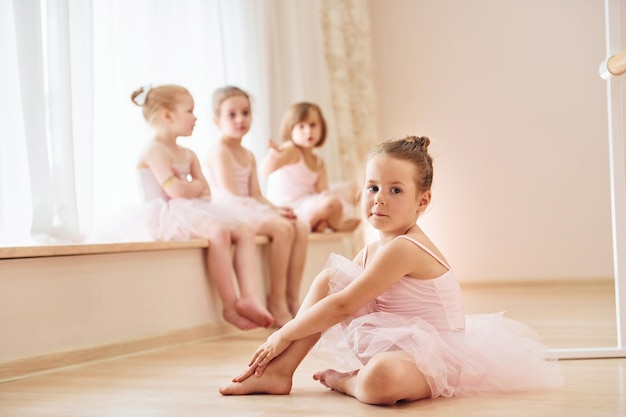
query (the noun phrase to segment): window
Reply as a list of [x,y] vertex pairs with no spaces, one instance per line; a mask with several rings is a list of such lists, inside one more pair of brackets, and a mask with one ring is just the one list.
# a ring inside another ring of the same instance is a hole
[[217,86],[235,84],[247,90],[253,98],[254,123],[245,143],[256,153],[264,152],[269,133],[268,54],[266,19],[270,3],[247,0],[183,0],[174,2],[167,0],[118,0],[15,2],[1,0],[0,5],[0,58],[3,63],[0,70],[0,86],[6,95],[2,101],[3,128],[0,144],[0,245],[31,244],[31,234],[38,243],[81,241],[89,233],[95,221],[137,201],[139,195],[135,175],[137,157],[150,132],[138,108],[130,100],[130,93],[143,84],[175,83],[187,87],[194,96],[198,121],[193,136],[181,139],[181,144],[191,148],[202,158],[218,134],[212,123],[211,93]]

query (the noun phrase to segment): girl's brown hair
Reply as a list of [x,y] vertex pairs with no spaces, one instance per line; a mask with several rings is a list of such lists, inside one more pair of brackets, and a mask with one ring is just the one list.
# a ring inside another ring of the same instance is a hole
[[[188,90],[182,86],[174,85],[163,85],[152,88],[148,87],[140,87],[131,94],[131,101],[142,108],[143,116],[146,121],[150,124],[154,123],[154,118],[158,111],[162,109],[173,111],[182,96],[187,95],[191,96]],[[142,101],[137,101],[138,97],[145,92],[145,96]]]
[[405,160],[412,162],[416,168],[416,184],[419,190],[423,192],[431,189],[433,177],[433,165],[432,158],[427,151],[430,144],[430,138],[423,136],[419,137],[415,136],[407,136],[403,138],[388,140],[377,145],[369,154],[368,160],[377,155],[384,154],[394,158]]
[[234,96],[242,96],[246,98],[250,103],[250,97],[248,93],[238,87],[234,86],[225,86],[219,88],[215,90],[212,97],[212,101],[214,113],[215,118],[220,116],[220,109],[223,102],[227,99]]
[[320,107],[314,103],[306,102],[300,102],[291,105],[284,116],[280,128],[280,134],[284,143],[291,140],[293,128],[296,124],[306,119],[310,111],[316,111],[319,116],[321,125],[321,136],[319,142],[314,146],[319,147],[323,145],[326,139],[327,129],[326,122]]

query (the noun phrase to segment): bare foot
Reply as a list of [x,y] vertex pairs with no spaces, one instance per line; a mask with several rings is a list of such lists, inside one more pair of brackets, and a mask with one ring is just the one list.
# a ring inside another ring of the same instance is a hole
[[242,316],[238,313],[234,307],[232,308],[224,308],[222,314],[225,321],[233,325],[242,330],[251,330],[257,328],[258,326],[256,323]]
[[235,309],[240,315],[252,321],[262,327],[270,327],[274,321],[274,317],[262,306],[254,299],[242,299],[237,300],[235,303]]
[[360,219],[356,218],[351,218],[353,219],[347,219],[343,221],[337,231],[342,232],[348,232],[352,231],[356,229],[360,223]]
[[237,395],[260,394],[264,394],[285,395],[290,393],[292,385],[292,381],[290,377],[275,374],[268,370],[267,370],[260,376],[253,375],[240,382],[235,382],[225,387],[220,388],[219,391],[222,395]]
[[268,297],[268,309],[274,318],[274,327],[281,327],[294,318],[288,307],[286,302],[272,302]]
[[346,393],[345,387],[347,380],[355,376],[359,372],[356,370],[349,372],[339,372],[333,369],[327,369],[323,371],[314,372],[313,379],[318,381],[325,386],[329,388],[342,393]]

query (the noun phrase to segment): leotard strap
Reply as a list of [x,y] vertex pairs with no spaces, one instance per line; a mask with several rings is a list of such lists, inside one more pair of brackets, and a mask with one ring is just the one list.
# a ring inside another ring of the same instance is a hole
[[448,269],[449,270],[451,269],[448,265],[433,252],[420,242],[413,238],[405,235],[401,235],[396,237],[397,238],[403,238],[410,241],[419,247],[423,250],[430,255],[442,265]]
[[362,263],[362,267],[365,268],[365,264],[367,259],[368,250],[368,246],[365,246],[364,251],[363,249]]

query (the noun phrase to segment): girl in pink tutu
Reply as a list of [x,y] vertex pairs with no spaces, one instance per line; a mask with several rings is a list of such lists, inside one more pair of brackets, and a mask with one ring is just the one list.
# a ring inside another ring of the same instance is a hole
[[257,234],[269,236],[270,240],[268,259],[270,288],[267,300],[267,307],[275,319],[275,325],[279,327],[291,320],[300,307],[300,287],[304,270],[308,240],[308,226],[297,218],[291,208],[276,206],[266,199],[261,192],[258,180],[256,162],[253,154],[242,145],[243,136],[249,131],[252,119],[252,113],[248,93],[236,87],[228,86],[216,90],[213,95],[214,121],[221,132],[221,137],[217,145],[207,156],[205,166],[207,177],[216,197],[220,201],[243,210],[244,214],[240,219],[248,224]]
[[444,256],[416,223],[431,201],[432,161],[427,151],[430,141],[427,137],[406,137],[381,143],[369,155],[362,198],[362,214],[379,233],[380,239],[362,249],[353,261],[332,254],[329,266],[316,277],[296,317],[268,338],[254,353],[247,369],[219,392],[225,395],[238,395],[254,393],[287,394],[291,391],[293,373],[311,348],[330,352],[346,369],[342,371],[331,369],[316,372],[313,377],[325,386],[369,404],[387,405],[433,397],[501,391],[531,390],[558,387],[563,383],[558,364],[549,358],[533,331],[520,322],[504,318],[501,314],[465,315],[458,281]]
[[283,144],[278,146],[271,140],[269,144],[269,152],[261,164],[261,173],[268,175],[267,198],[275,204],[291,206],[299,218],[308,223],[312,232],[323,232],[328,228],[334,231],[352,231],[359,225],[359,219],[352,216],[356,191],[349,183],[339,184],[329,184],[325,165],[323,159],[314,153],[314,149],[323,145],[326,139],[326,123],[320,108],[314,103],[300,102],[292,105],[285,114],[280,130]]
[[[163,85],[152,88],[148,86],[142,87],[132,93],[131,100],[143,109],[143,116],[154,130],[154,136],[140,156],[138,167],[145,203],[119,216],[106,233],[110,241],[115,235],[115,240],[183,240],[202,237],[210,242],[207,263],[209,276],[214,284],[221,299],[224,320],[243,330],[272,326],[273,317],[256,298],[255,284],[258,279],[254,270],[255,236],[254,231],[231,215],[232,208],[215,204],[210,201],[211,192],[196,154],[191,150],[177,144],[178,136],[191,136],[195,125],[194,101],[188,90],[178,85]],[[238,279],[240,297],[237,296],[233,283],[233,273]],[[234,243],[234,263],[231,250]]]

